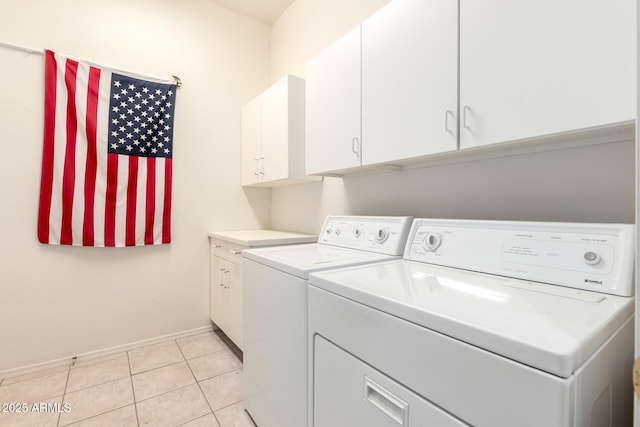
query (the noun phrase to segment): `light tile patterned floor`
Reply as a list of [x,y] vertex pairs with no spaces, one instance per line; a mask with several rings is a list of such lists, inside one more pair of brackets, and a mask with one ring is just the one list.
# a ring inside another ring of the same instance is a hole
[[208,332],[96,359],[76,363],[74,367],[62,367],[0,380],[0,426],[57,427],[127,427],[131,426],[174,427],[255,427],[244,409],[242,398],[242,363],[215,332]]

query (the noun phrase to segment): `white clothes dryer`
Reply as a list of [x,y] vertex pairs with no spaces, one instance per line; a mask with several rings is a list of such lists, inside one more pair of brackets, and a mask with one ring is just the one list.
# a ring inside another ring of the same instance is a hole
[[313,272],[348,266],[374,263],[401,258],[411,225],[412,217],[328,216],[321,230],[317,243],[278,247],[243,250],[244,316],[244,398],[245,408],[259,427],[302,427],[307,425],[308,412],[307,331],[307,294],[309,273]]
[[633,360],[634,300],[633,296],[634,225],[433,220],[415,219],[403,259],[310,274],[309,294],[309,332],[311,417],[313,427],[454,426],[501,427],[606,427],[631,426],[633,393],[630,376]]

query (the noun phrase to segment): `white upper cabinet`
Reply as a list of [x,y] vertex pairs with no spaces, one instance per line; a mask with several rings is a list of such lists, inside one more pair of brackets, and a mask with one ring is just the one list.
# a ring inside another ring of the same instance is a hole
[[[290,102],[295,90],[304,100],[304,83],[302,79],[295,78],[296,83],[300,83],[298,88],[292,88],[293,78],[285,78],[276,83],[262,94],[262,143],[260,171],[263,181],[270,182],[288,178],[290,172],[288,163],[291,156],[289,151],[291,127],[300,123],[292,123],[289,119],[293,109],[304,112],[304,105],[293,106]],[[304,141],[304,130],[302,126],[302,133],[298,132],[296,145]],[[304,115],[295,119],[304,121]]]
[[494,0],[460,0],[460,147],[465,148],[518,140],[629,121],[635,118],[635,73],[636,13],[634,0],[522,0],[516,1]]
[[359,27],[352,31],[308,62],[306,68],[306,107],[307,111],[306,132],[306,173],[311,174],[321,174],[361,166],[360,147],[361,134],[360,49],[361,36]]
[[241,181],[243,186],[262,186],[266,187],[296,183],[309,179],[305,176],[304,165],[305,139],[305,83],[303,79],[293,76],[286,76],[242,108],[241,115]]
[[262,156],[261,151],[262,132],[261,130],[262,100],[261,96],[255,98],[242,108],[241,113],[241,181],[242,185],[249,185],[258,182],[260,177],[259,170],[259,161]]
[[557,141],[579,144],[592,135],[607,143],[618,130],[627,133],[633,125],[636,111],[636,5],[634,0],[459,0],[392,0],[353,31],[307,63],[307,174],[325,174],[358,171],[363,167],[396,165],[425,160],[429,155],[469,148],[528,141],[548,149],[567,144],[552,144]]
[[362,165],[371,165],[449,151],[457,149],[457,123],[458,11],[457,2],[449,0],[393,0],[362,24]]

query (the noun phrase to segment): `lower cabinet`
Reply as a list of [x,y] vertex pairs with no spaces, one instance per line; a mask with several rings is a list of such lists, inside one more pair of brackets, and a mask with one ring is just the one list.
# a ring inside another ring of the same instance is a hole
[[210,318],[241,350],[243,349],[242,304],[243,289],[242,284],[242,251],[243,247],[212,239],[210,258]]
[[235,231],[218,231],[209,233],[210,248],[209,269],[210,309],[210,319],[240,350],[244,351],[243,304],[243,275],[242,270],[243,260],[242,251],[251,248],[317,242],[317,235],[312,235],[271,230],[237,230]]

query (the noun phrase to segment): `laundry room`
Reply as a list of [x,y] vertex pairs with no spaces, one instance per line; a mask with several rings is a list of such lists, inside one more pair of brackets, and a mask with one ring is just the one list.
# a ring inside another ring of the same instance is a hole
[[[133,0],[28,0],[3,4],[0,16],[0,131],[5,160],[0,171],[0,324],[5,326],[0,352],[0,426],[130,425],[299,427],[422,426],[629,426],[634,405],[632,376],[637,202],[636,148],[638,15],[636,0],[498,2],[493,0]],[[160,133],[128,143],[148,130],[114,109],[145,110],[164,114]],[[431,348],[439,350],[432,362],[465,364],[459,369],[422,369],[414,356]],[[511,403],[501,420],[492,404],[500,398]],[[86,148],[97,138],[105,150]],[[503,392],[528,387],[519,397]],[[544,395],[537,406],[523,405]]]

